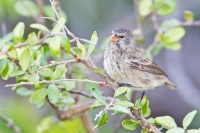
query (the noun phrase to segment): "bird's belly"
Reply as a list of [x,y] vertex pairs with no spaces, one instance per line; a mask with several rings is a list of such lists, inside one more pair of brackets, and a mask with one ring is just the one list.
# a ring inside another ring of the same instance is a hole
[[137,80],[135,75],[131,74],[132,72],[129,71],[130,68],[127,68],[125,64],[116,59],[113,61],[112,61],[113,59],[111,55],[110,57],[104,58],[104,67],[109,76],[114,80],[119,83],[129,84],[135,87],[140,88],[141,88],[137,82]]

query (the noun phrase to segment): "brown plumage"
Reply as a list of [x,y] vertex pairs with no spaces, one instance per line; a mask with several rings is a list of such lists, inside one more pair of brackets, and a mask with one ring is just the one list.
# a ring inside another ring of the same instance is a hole
[[132,34],[129,30],[122,28],[117,28],[112,31],[112,35],[110,39],[110,41],[105,50],[104,57],[104,67],[110,77],[112,78],[120,84],[125,84],[130,86],[135,90],[145,90],[152,89],[158,86],[164,85],[169,88],[172,89],[178,88],[176,86],[167,79],[167,75],[165,73],[160,67],[145,56],[135,45],[134,39]]

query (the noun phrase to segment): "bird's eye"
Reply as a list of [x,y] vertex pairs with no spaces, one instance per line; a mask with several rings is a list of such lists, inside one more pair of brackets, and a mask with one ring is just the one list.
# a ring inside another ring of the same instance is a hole
[[122,35],[118,37],[123,38],[125,37]]

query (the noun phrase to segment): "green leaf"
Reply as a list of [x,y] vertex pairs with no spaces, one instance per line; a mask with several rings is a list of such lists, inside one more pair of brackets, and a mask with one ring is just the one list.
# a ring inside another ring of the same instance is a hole
[[136,130],[139,124],[139,121],[127,120],[127,119],[123,121],[122,124],[123,127],[128,130],[132,130],[132,131]]
[[56,58],[59,58],[61,49],[61,40],[59,36],[54,36],[49,44],[50,50],[52,54],[54,57],[54,58],[58,59]]
[[155,119],[151,117],[152,118],[149,118],[147,119],[148,123],[153,124],[155,123]]
[[59,32],[63,27],[66,21],[65,18],[61,17],[63,18],[60,18],[58,22],[53,29],[52,32]]
[[15,59],[17,58],[16,50],[9,50],[11,51],[7,52],[7,55],[12,58]]
[[45,16],[55,19],[56,17],[54,12],[51,6],[49,5],[45,5],[43,11],[44,9],[44,12]]
[[88,53],[88,55],[90,55],[94,49],[97,44],[98,40],[97,33],[98,32],[94,31],[91,37],[91,40],[92,44],[89,44]]
[[2,79],[7,80],[8,80],[10,73],[12,73],[14,69],[14,66],[12,62],[6,61],[6,65],[1,74],[2,78]]
[[177,28],[170,29],[164,33],[163,37],[162,38],[162,42],[167,43],[171,43],[179,41],[185,34],[185,29],[182,27],[175,27]]
[[114,97],[117,97],[122,94],[127,92],[129,89],[128,87],[119,87],[116,91],[115,90]]
[[123,95],[119,95],[117,98],[121,101],[127,101],[127,100]]
[[44,68],[39,71],[39,75],[43,77],[51,77],[52,73],[53,75],[53,70],[49,68]]
[[58,79],[62,77],[62,76],[66,76],[64,74],[66,73],[67,69],[65,65],[58,65],[55,70],[53,74],[52,76],[51,74],[51,79]]
[[19,22],[15,27],[13,30],[13,40],[16,45],[18,43],[21,42],[22,39],[24,34],[25,26],[23,22]]
[[145,115],[146,114],[148,110],[149,104],[148,98],[145,96],[143,98],[144,102],[145,101],[141,109],[142,110],[142,114]]
[[143,130],[142,128],[141,133],[148,133],[148,131],[144,129]]
[[187,22],[192,22],[194,20],[194,16],[193,12],[192,12],[188,10],[187,9],[184,13],[184,17]]
[[9,74],[9,77],[16,77],[17,76],[22,75],[26,72],[19,70],[14,70],[13,72]]
[[60,11],[59,9],[59,17],[61,18],[65,18],[67,24],[67,17],[66,10],[65,12],[62,8]]
[[151,110],[148,106],[147,110],[144,115],[145,118],[149,117],[151,113]]
[[33,1],[29,0],[24,0],[26,1],[16,1],[15,5],[14,7],[17,13],[22,16],[27,17],[35,16],[37,15],[39,10],[38,9],[36,5]]
[[163,116],[161,117],[157,117],[155,118],[156,122],[163,126],[164,128],[169,129],[176,128],[177,126],[173,118],[169,116]]
[[108,114],[106,113],[104,113],[99,120],[98,123],[94,128],[95,129],[101,126],[106,124],[108,119]]
[[167,30],[168,29],[179,25],[180,23],[180,21],[176,19],[169,19],[171,20],[167,20],[162,23],[160,28],[163,30]]
[[71,48],[71,44],[69,39],[65,37],[62,37],[61,42],[61,43],[63,47],[67,53],[70,53]]
[[19,63],[22,68],[23,71],[26,71],[28,69],[30,62],[31,57],[29,48],[25,48],[19,58]]
[[177,51],[181,49],[181,44],[177,42],[174,43],[162,44],[164,47],[168,49]]
[[167,131],[166,133],[184,133],[185,132],[184,129],[177,127],[178,128],[174,128]]
[[1,60],[0,61],[0,73],[2,73],[6,66],[7,62],[7,60],[5,59]]
[[38,83],[40,78],[38,74],[39,73],[35,73],[31,74],[31,75],[28,79],[29,82],[34,82],[35,89],[36,88],[40,88],[40,84]]
[[83,58],[84,56],[85,58],[86,52],[84,45],[80,44],[82,43],[77,42],[77,46],[82,52],[81,54]]
[[66,90],[69,91],[73,90],[75,86],[75,81],[65,81],[66,85]]
[[140,16],[144,17],[148,15],[152,12],[152,2],[149,0],[140,0],[139,6],[138,9]]
[[187,130],[187,133],[200,133],[200,130],[194,129],[189,129],[191,130]]
[[142,101],[139,99],[136,101],[134,106],[133,107],[133,108],[138,109],[142,108],[145,104],[147,100],[148,100],[146,96],[144,96],[142,100]]
[[32,33],[28,35],[28,41],[27,39],[28,44],[32,46],[36,45],[39,41],[36,34],[35,33],[35,32]]
[[42,109],[45,105],[47,101],[48,100],[44,99],[43,99],[41,102],[37,103],[36,107],[37,105],[37,109]]
[[114,106],[107,109],[109,110],[111,110],[118,111],[123,113],[127,113],[127,115],[130,111],[126,108],[125,107],[116,105],[117,106]]
[[48,32],[50,32],[48,28],[43,25],[38,23],[33,23],[35,24],[31,24],[30,27],[33,28],[40,30],[44,32],[50,33]]
[[134,106],[134,104],[130,102],[126,101],[118,101],[120,102],[116,102],[115,105],[118,105],[126,107],[130,107]]
[[49,85],[49,86],[47,90],[47,93],[50,103],[55,104],[58,102],[59,94],[58,87],[56,85],[53,84]]
[[104,106],[104,104],[103,104],[97,100],[95,100],[91,106],[90,108],[92,109],[93,108]]
[[97,100],[105,105],[107,104],[105,98],[104,98],[99,90],[95,88],[92,88],[91,93]]
[[197,110],[195,110],[189,113],[184,117],[183,121],[182,125],[183,123],[183,128],[186,129],[187,129],[187,128],[191,123],[194,118],[195,114],[196,116]]
[[47,92],[46,88],[42,88],[42,89],[37,90],[33,93],[32,94],[30,98],[30,102],[34,104],[36,104],[40,102],[46,97],[47,93]]
[[104,75],[105,71],[104,69],[98,68],[93,68],[92,71],[98,74],[103,75]]
[[23,97],[29,96],[35,91],[29,90],[28,89],[24,87],[21,87],[17,89],[16,92],[19,96],[25,96]]
[[176,5],[177,7],[176,2],[176,0],[163,0],[163,2],[161,6],[157,9],[157,15],[161,16],[165,16],[171,14],[176,10]]

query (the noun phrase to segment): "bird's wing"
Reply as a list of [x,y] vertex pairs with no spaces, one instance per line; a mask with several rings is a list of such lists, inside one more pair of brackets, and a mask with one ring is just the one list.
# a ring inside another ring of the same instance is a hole
[[144,56],[138,56],[140,55],[135,56],[131,55],[132,56],[129,56],[127,61],[130,65],[131,68],[134,69],[150,73],[156,75],[162,75],[168,77],[162,69],[155,63],[151,61],[151,60]]

